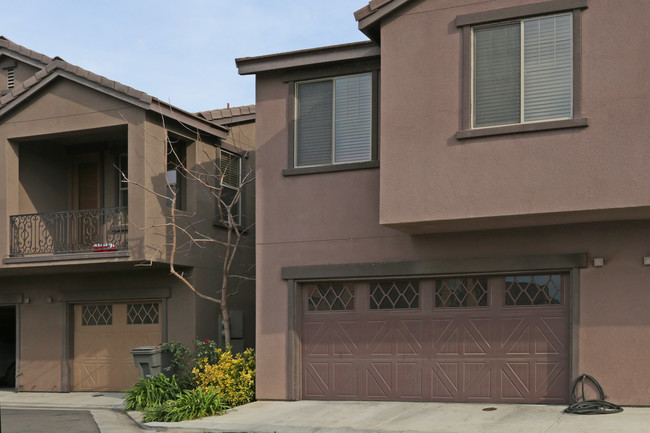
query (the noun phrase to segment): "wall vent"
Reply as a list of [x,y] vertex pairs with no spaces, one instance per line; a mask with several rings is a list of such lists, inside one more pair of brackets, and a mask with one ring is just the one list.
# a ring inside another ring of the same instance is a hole
[[15,77],[14,72],[15,74],[15,68],[11,67],[12,68],[8,68],[7,73],[7,79],[8,89],[13,89],[14,87]]

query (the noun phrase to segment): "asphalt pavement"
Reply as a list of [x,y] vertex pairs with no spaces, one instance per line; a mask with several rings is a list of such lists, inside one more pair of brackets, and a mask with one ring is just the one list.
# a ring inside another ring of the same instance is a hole
[[69,433],[73,432],[86,433],[101,433],[101,432],[91,412],[86,410],[63,410],[41,409],[4,409],[0,408],[0,425],[2,433]]

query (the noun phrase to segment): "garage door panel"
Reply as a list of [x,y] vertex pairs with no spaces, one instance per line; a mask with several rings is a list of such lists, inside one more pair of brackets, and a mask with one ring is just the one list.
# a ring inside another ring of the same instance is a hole
[[393,394],[392,390],[393,386],[393,363],[389,362],[371,362],[367,367],[365,373],[365,383],[367,396],[370,398],[374,398],[387,399]]
[[74,335],[72,377],[72,390],[77,391],[122,391],[137,381],[139,375],[130,351],[133,347],[158,345],[162,340],[162,329],[159,317],[159,303],[150,303],[143,304],[111,303],[75,305],[74,310]]
[[[486,278],[456,278],[444,283],[381,283],[330,284],[322,283],[323,287],[356,287],[349,295],[355,299],[355,309],[343,311],[305,311],[303,318],[303,398],[330,399],[486,402],[518,402],[525,403],[546,402],[563,403],[568,400],[569,324],[566,286],[557,287],[557,282],[567,282],[566,276],[552,275],[511,277],[511,302],[507,303],[506,294],[507,278],[497,276]],[[428,289],[411,295],[418,303],[387,302],[385,298],[366,299],[374,286],[376,293],[392,293],[396,287],[411,291],[422,288]]]
[[524,401],[531,392],[530,386],[531,382],[530,376],[531,370],[529,362],[505,362],[500,369],[500,395],[501,399],[511,401]]
[[304,380],[305,384],[304,389],[304,393],[305,397],[323,397],[328,396],[330,387],[329,384],[330,379],[329,370],[330,364],[327,362],[308,362],[304,371]]
[[434,362],[431,369],[432,379],[431,395],[432,399],[439,401],[453,401],[459,398],[459,387],[460,379],[459,364],[455,362]]
[[462,381],[462,393],[464,398],[468,401],[476,400],[487,401],[492,397],[492,371],[488,362],[462,362],[462,369],[463,374]]

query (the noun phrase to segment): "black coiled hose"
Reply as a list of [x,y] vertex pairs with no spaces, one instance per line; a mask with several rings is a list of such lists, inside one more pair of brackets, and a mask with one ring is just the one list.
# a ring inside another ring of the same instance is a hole
[[[571,396],[571,405],[564,410],[565,413],[569,413],[585,415],[600,414],[610,414],[622,412],[623,408],[615,404],[605,401],[605,395],[603,390],[599,383],[590,375],[583,374],[575,380]],[[599,399],[590,400],[586,400],[585,395],[585,380],[591,381],[596,388],[599,394]],[[581,390],[582,394],[579,398],[577,394],[578,386],[581,385]]]

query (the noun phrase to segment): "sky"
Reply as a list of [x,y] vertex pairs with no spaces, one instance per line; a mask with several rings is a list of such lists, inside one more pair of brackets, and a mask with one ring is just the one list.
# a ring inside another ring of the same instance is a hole
[[27,10],[3,21],[0,34],[18,44],[51,57],[58,56],[68,62],[144,92],[190,112],[195,112],[232,106],[248,105],[255,103],[254,76],[238,76],[234,58],[255,56],[367,40],[358,29],[353,13],[368,4],[368,0],[61,0],[31,0]]

